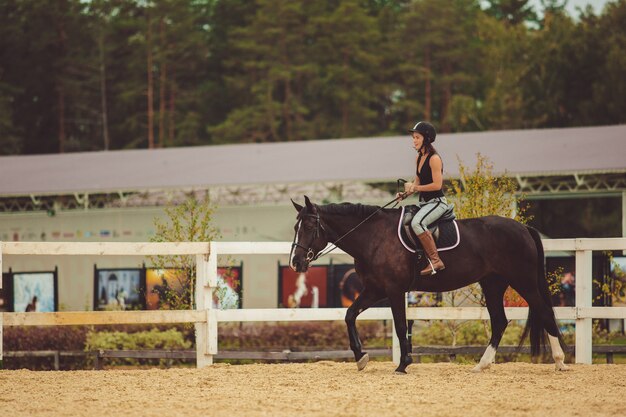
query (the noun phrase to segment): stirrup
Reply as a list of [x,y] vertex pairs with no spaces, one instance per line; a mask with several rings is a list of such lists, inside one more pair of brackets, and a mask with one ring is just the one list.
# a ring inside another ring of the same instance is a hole
[[[438,271],[434,266],[431,261],[430,258],[427,257],[428,262],[431,270],[429,274],[425,274],[421,273],[424,271],[420,271],[420,276],[422,276],[435,275]],[[445,269],[445,264],[443,267],[439,269],[439,271]]]

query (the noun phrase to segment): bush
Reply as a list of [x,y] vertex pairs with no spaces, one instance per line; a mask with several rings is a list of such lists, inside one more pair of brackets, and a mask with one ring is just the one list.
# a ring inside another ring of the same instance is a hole
[[[344,322],[305,322],[301,323],[225,323],[219,324],[219,350],[281,350],[288,349],[293,351],[347,349],[349,344],[346,326]],[[379,347],[391,347],[391,338],[386,336],[391,329],[391,322],[377,322],[368,321],[356,323],[363,346],[372,348]]]
[[52,350],[83,350],[85,338],[88,328],[83,326],[62,326],[30,327],[4,327],[4,351]]
[[[183,325],[106,325],[102,326],[40,326],[4,327],[3,351],[13,351],[39,351],[43,350],[70,351],[85,351],[88,332],[120,332],[131,333],[144,332],[151,329],[158,329],[158,331],[167,331],[175,328],[182,336],[187,346],[192,346],[195,339],[193,326]],[[54,370],[54,359],[50,357],[5,357],[1,366],[7,369],[19,369],[24,368],[36,370]],[[60,356],[59,369],[84,369],[93,367],[93,358],[76,356]]]
[[[4,327],[3,351],[35,351],[48,350],[71,351],[82,351],[84,347],[85,336],[89,328],[82,326],[44,326],[40,327]],[[8,369],[19,369],[24,368],[42,370],[54,370],[54,359],[50,357],[5,357],[2,363],[2,367]],[[60,357],[59,362],[60,369],[83,369],[89,365],[86,357]]]
[[[171,329],[163,331],[155,328],[148,331],[144,331],[133,333],[115,331],[111,332],[107,331],[91,332],[87,334],[85,346],[85,351],[110,350],[176,350],[189,349],[192,344],[185,340],[184,335],[176,329]],[[132,365],[138,365],[142,360],[127,358],[121,358],[119,359],[108,359],[106,363],[117,365],[123,364]],[[160,364],[164,364],[169,360],[162,359],[158,360]]]

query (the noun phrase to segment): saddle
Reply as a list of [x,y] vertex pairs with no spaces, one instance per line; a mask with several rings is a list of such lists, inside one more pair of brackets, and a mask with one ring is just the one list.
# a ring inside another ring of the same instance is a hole
[[[428,228],[432,234],[439,251],[451,250],[460,244],[460,236],[452,205],[438,220],[431,224]],[[403,206],[398,227],[398,237],[405,248],[412,253],[422,252],[423,250],[416,235],[411,226],[411,221],[419,209],[416,205]]]

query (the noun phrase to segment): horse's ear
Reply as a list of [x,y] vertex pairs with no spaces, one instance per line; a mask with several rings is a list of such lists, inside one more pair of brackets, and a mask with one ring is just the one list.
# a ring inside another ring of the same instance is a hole
[[308,197],[308,196],[305,195],[304,197],[305,199],[305,204],[307,208],[308,208],[311,213],[315,213],[316,211],[316,209]]
[[304,207],[300,205],[291,199],[292,203],[297,211],[300,212],[303,208]]

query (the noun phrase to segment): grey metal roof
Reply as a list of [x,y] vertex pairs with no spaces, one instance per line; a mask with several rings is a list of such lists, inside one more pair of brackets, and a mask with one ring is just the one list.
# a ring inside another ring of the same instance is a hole
[[[307,141],[286,143],[246,144],[141,150],[0,157],[0,196],[133,191],[151,189],[184,188],[282,183],[304,183],[324,181],[376,181],[409,178],[414,174],[415,152],[408,134],[403,136]],[[444,161],[444,177],[458,177],[458,156],[466,166],[473,166],[479,152],[493,162],[495,172],[526,176],[621,172],[626,172],[626,125],[614,126],[443,134],[438,136],[435,144]]]

